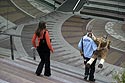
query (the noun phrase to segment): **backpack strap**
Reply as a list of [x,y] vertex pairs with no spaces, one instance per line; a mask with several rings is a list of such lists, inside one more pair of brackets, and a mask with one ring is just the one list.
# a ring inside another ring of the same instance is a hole
[[83,38],[82,36],[82,41],[81,39],[82,43],[81,41],[82,49],[82,53],[84,51],[83,48]]
[[43,39],[47,39],[45,37],[46,31],[45,31],[43,35]]

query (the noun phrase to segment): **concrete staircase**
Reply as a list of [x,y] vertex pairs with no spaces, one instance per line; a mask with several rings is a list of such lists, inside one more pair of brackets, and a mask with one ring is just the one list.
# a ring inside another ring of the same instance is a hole
[[3,32],[10,29],[16,28],[16,25],[13,23],[9,21],[6,20],[8,19],[6,19],[1,16],[0,17],[0,32]]
[[[73,16],[71,14],[67,14],[59,12],[53,12],[47,15],[43,19],[45,20],[46,18],[47,23],[47,27],[50,33],[50,37],[52,38],[52,43],[55,50],[54,54],[51,55],[52,62],[57,62],[51,65],[55,67],[57,67],[59,66],[59,69],[61,69],[60,67],[64,67],[60,64],[67,65],[63,70],[66,70],[67,68],[67,66],[73,67],[74,69],[76,68],[81,69],[77,71],[81,71],[82,68],[84,70],[83,60],[81,56],[80,55],[78,50],[75,49],[77,48],[72,47],[68,42],[64,40],[60,31],[62,24],[66,19],[68,19],[69,18],[64,24],[63,26],[67,27],[71,27],[69,29],[74,30],[72,27],[75,26],[73,27],[79,26],[79,27],[81,26],[82,27],[82,25],[80,25],[83,21],[81,18],[80,20],[77,16],[73,18],[71,18],[70,19],[69,17]],[[97,66],[99,65],[96,65],[96,73],[98,81],[99,81],[103,83],[107,82],[108,83],[108,81],[103,81],[103,82],[101,81],[105,79],[101,78],[98,77],[101,77],[97,75],[102,75],[107,78],[112,78],[112,74],[113,72],[118,70],[118,72],[120,68],[116,66],[106,63],[103,69],[98,69]],[[32,31],[35,31],[32,29],[36,29],[33,26],[37,25],[35,24],[36,25],[32,24],[27,25],[29,24],[25,25],[23,30],[22,31],[22,36],[26,36],[25,35],[29,38],[31,38],[33,33]],[[28,57],[32,57],[33,54],[32,53],[30,47],[31,49],[31,45],[29,45],[31,41],[31,39],[27,39],[23,38],[22,39],[23,46],[27,53],[28,53]],[[74,22],[78,25],[73,26],[75,25],[72,23],[74,18],[76,18],[77,21],[80,21],[81,20],[82,22],[81,22],[77,24],[77,22],[76,21]],[[64,35],[65,33],[65,36],[63,36],[69,38],[66,35],[69,33],[63,32]],[[39,62],[39,58],[36,52],[37,61],[38,60]],[[70,37],[74,37],[75,38],[72,33],[72,35],[68,36]],[[72,39],[76,42],[77,41],[78,43],[78,40]],[[56,64],[58,63],[58,66],[55,66],[53,65]],[[27,31],[29,31],[31,30],[30,34],[29,32],[27,34]],[[79,31],[81,30],[79,29],[83,29],[81,28],[77,29]],[[76,71],[73,70],[76,74],[77,70]],[[70,23],[70,21],[72,21],[71,24]],[[70,24],[72,26],[69,26]],[[77,36],[76,33],[75,36]],[[84,73],[80,74],[83,75],[83,74]],[[72,42],[71,39],[70,41]],[[71,68],[70,70],[72,70]],[[27,35],[28,34],[30,35]]]
[[[26,83],[84,83],[82,82],[87,83],[87,82],[83,80],[84,76],[83,75],[84,70],[82,69],[81,69],[71,66],[61,63],[55,61],[51,61],[51,67],[52,73],[51,77],[47,77],[43,76],[43,72],[40,77],[35,75],[34,73],[38,64],[38,63],[39,62],[38,57],[36,61],[33,61],[31,58],[27,57],[22,57],[24,58],[20,58],[13,61],[9,59],[5,58],[0,58],[0,67],[1,65],[0,70],[1,70],[0,73],[0,80],[1,78],[0,83],[1,81],[4,82],[2,81],[9,83],[23,83],[21,82]],[[95,73],[96,82],[99,83],[109,83],[113,82],[112,78],[106,77],[102,75],[96,74]]]
[[91,15],[89,16],[99,17],[112,19],[122,21],[124,21],[125,17],[124,19],[125,15],[124,17],[125,11],[125,3],[121,1],[109,0],[98,0],[100,1],[96,0],[89,0],[90,4],[88,5],[85,4],[83,8],[80,12],[80,14]]
[[[73,79],[75,79],[75,83],[79,81],[81,81],[72,77],[66,76],[71,79],[71,80],[67,80],[65,78],[65,74],[60,74],[57,70],[57,72],[52,70],[52,75],[51,77],[47,77],[42,75],[40,76],[36,76],[35,73],[34,73],[38,64],[34,64],[32,63],[26,62],[19,60],[12,61],[12,60],[0,58],[0,67],[1,65],[0,70],[1,70],[0,73],[0,83],[74,83],[71,81]],[[64,76],[64,78],[58,77],[60,76]]]
[[[44,20],[47,22],[47,27],[50,32],[50,35],[52,39],[52,43],[55,49],[55,53],[53,54],[51,58],[52,58],[52,66],[51,64],[53,70],[56,71],[58,71],[58,74],[55,74],[55,72],[54,73],[54,75],[57,75],[56,77],[54,76],[54,79],[58,79],[65,83],[82,83],[83,81],[83,77],[82,77],[84,70],[83,60],[79,53],[75,48],[70,45],[69,44],[63,37],[61,31],[61,27],[64,22],[73,15],[72,14],[68,14],[57,12],[53,12],[49,14],[48,14],[41,19]],[[18,59],[19,63],[21,60],[21,66],[22,65],[27,66],[27,65],[23,65],[29,63],[28,65],[33,64],[38,65],[38,61],[40,60],[38,56],[37,57],[37,61],[34,61],[30,58],[32,54],[30,47],[31,47],[31,38],[34,30],[37,25],[38,22],[30,22],[18,26],[18,27],[20,30],[21,31],[21,28],[23,28],[22,32],[19,32],[18,33],[18,34],[22,33],[22,36],[25,38],[18,39],[14,42],[17,47],[18,48],[16,48],[18,52],[17,57],[19,54],[23,54],[23,55],[23,58]],[[109,83],[113,82],[112,77],[111,78],[112,71],[119,69],[120,68],[113,65],[107,64],[106,65],[103,69],[99,70],[97,68],[96,75],[97,83]],[[76,23],[76,25],[72,25],[72,26],[76,27],[80,27],[81,28],[83,21],[83,19],[80,23]],[[34,68],[34,65],[33,67],[27,68],[25,68],[33,72],[36,70],[30,70]],[[71,22],[66,23],[66,25],[71,25],[72,23],[74,18],[71,18],[72,22],[70,23]],[[23,42],[23,46],[21,45],[19,47],[19,42],[18,40],[22,41],[21,44],[22,44]],[[20,48],[24,48],[26,50],[24,51],[20,50]],[[27,56],[27,52],[28,54],[28,57],[25,57],[24,56]],[[64,78],[63,79],[62,72],[64,76]],[[25,39],[27,37],[30,39]],[[6,80],[5,78],[6,82],[8,82],[7,79]],[[79,18],[76,20],[80,20]],[[64,34],[68,34],[66,33],[64,32]],[[2,78],[3,80],[4,82],[4,78]],[[14,63],[13,63],[11,64],[16,64]],[[23,63],[24,61],[24,64],[22,64]],[[68,27],[70,26],[66,26]],[[78,30],[80,30],[79,28]],[[78,33],[77,35],[79,35]],[[8,62],[7,60],[6,62]],[[7,73],[6,75],[8,75]],[[29,76],[29,73],[28,74]],[[25,79],[25,76],[24,77]],[[53,76],[52,77],[53,79]],[[59,79],[60,78],[62,79]],[[65,81],[62,81],[63,80]]]
[[[82,6],[84,7],[78,12],[77,8],[76,7],[76,11],[74,11],[75,12],[77,13],[75,14],[79,14],[85,16],[87,15],[88,17],[95,18],[101,18],[111,20],[115,20],[124,21],[125,19],[125,15],[124,17],[125,11],[125,2],[122,0],[89,0],[89,5],[87,4],[85,4],[84,0],[82,4],[81,3],[78,5],[78,9],[81,5]],[[68,3],[62,3],[62,5],[61,5],[55,10],[65,12],[69,12],[73,13],[73,11],[74,6],[75,6],[76,1],[71,0],[73,1],[67,0],[69,1],[65,1]],[[53,2],[50,1],[49,4],[53,5]],[[73,3],[74,5],[72,5]]]

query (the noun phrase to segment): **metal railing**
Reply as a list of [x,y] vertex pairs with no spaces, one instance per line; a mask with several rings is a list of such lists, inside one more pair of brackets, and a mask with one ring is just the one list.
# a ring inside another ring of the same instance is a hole
[[14,49],[13,40],[13,36],[20,37],[19,35],[9,34],[1,32],[0,35],[6,35],[10,37],[10,45],[11,55],[11,59],[14,60]]
[[[0,47],[3,48],[11,50],[9,52],[11,53],[9,53],[12,60],[16,59],[15,58],[15,55],[16,53],[14,53],[16,49],[17,54],[18,55],[23,54],[25,53],[22,53],[22,51],[19,52],[16,48],[15,46],[14,48],[15,44],[14,41],[14,37],[26,38],[23,40],[28,39],[29,39],[29,41],[32,39],[28,37],[24,37],[19,35],[11,34],[0,32],[0,37],[2,35],[7,37],[3,39],[0,39]],[[22,48],[26,49],[30,49],[29,50],[25,52],[29,52],[27,53],[29,57],[33,58],[33,60],[36,60],[36,50],[34,49],[31,50],[31,47],[27,48],[23,48],[27,45],[28,47],[27,42],[23,42],[21,43],[25,45],[23,45],[24,47]],[[30,45],[32,45],[31,42],[30,43]],[[9,43],[6,42],[11,42]],[[2,53],[4,53],[3,51]],[[4,39],[5,39],[5,40],[4,41]],[[22,40],[21,39],[21,41],[22,41]],[[18,44],[18,43],[17,42],[17,44]],[[7,45],[8,44],[10,45]],[[21,54],[19,54],[19,53],[20,53]],[[6,55],[6,54],[5,53],[5,55]]]
[[[84,4],[85,4],[89,5],[89,0],[78,0],[74,7],[73,8],[73,15],[76,9],[80,4],[81,3],[83,4],[81,4],[82,6],[81,5],[79,9],[83,8],[81,7],[84,6]],[[80,2],[80,1],[81,1],[82,2]]]

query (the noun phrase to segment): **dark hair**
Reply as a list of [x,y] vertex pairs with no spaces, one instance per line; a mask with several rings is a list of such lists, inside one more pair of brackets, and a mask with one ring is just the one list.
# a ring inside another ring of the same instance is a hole
[[40,32],[44,29],[46,29],[46,23],[42,21],[40,23],[39,21],[38,27],[35,32],[38,37],[40,37]]
[[91,38],[92,38],[92,33],[90,32],[89,31],[87,36]]

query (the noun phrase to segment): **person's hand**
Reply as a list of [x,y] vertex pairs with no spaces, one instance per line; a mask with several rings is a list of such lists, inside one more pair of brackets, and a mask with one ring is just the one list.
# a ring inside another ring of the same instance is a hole
[[85,56],[83,55],[85,54],[81,53],[80,52],[81,56]]
[[35,50],[36,48],[35,47],[31,47],[31,50]]
[[49,52],[54,53],[54,49],[53,48],[49,50],[51,51]]
[[80,52],[81,56],[84,56],[83,52],[81,50]]
[[54,53],[54,50],[50,51],[53,53]]

